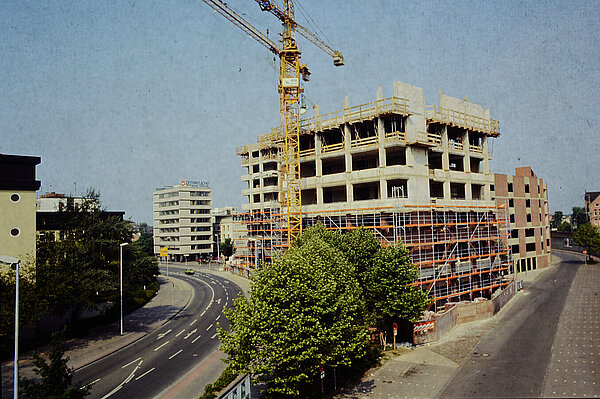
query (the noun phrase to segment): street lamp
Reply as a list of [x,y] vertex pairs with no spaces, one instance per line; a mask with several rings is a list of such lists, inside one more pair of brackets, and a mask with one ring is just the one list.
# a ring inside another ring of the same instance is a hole
[[120,335],[123,335],[123,247],[124,247],[128,245],[128,243],[121,243],[120,246]]
[[13,392],[13,398],[18,398],[18,383],[19,379],[18,374],[18,354],[19,332],[19,275],[20,259],[16,258],[6,255],[0,255],[0,263],[8,265],[16,271],[15,298],[15,322],[14,345],[14,359]]

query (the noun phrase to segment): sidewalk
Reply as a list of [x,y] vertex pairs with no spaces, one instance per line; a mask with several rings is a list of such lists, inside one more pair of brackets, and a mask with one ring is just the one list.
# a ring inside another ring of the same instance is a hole
[[[348,398],[356,399],[369,398],[436,398],[451,380],[461,363],[472,351],[484,335],[497,324],[514,304],[517,297],[525,295],[524,291],[520,291],[494,316],[490,318],[457,325],[445,336],[440,340],[434,343],[409,349],[401,348],[394,351],[387,352],[390,358],[383,360],[382,365],[369,371],[363,378],[361,382],[347,392],[337,395],[337,399]],[[524,285],[530,284],[542,274],[554,269],[560,260],[557,256],[553,256],[552,264],[546,268],[518,274],[518,280],[522,281]]]
[[[164,324],[179,313],[191,301],[193,291],[189,284],[178,279],[159,276],[160,289],[156,295],[143,307],[124,317],[124,334],[120,336],[120,322],[93,328],[85,338],[68,340],[66,356],[70,358],[68,366],[77,369],[83,367],[120,349],[135,342]],[[2,382],[3,396],[12,397],[13,375],[13,361],[2,363]],[[33,353],[29,352],[20,354],[19,361],[19,374],[29,378],[34,377],[33,368]],[[39,348],[40,354],[44,354],[48,347]]]

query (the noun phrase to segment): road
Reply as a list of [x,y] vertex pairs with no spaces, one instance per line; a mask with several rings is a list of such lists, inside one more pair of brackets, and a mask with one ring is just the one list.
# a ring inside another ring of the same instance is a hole
[[501,322],[482,339],[467,358],[439,396],[443,398],[523,397],[579,397],[600,395],[599,386],[595,384],[599,372],[600,332],[597,315],[600,310],[598,292],[599,286],[600,266],[583,266],[579,255],[560,254],[564,261],[556,268],[543,274],[535,282],[524,287],[524,295],[512,300],[517,301],[503,317]]
[[211,274],[197,273],[193,276],[183,275],[183,268],[173,266],[169,268],[172,277],[180,278],[191,284],[194,290],[190,303],[184,310],[160,328],[131,345],[76,371],[74,381],[84,384],[93,384],[90,399],[123,398],[154,398],[216,351],[219,346],[216,327],[217,323],[227,329],[229,324],[223,313],[224,307],[233,307],[233,300],[240,290],[238,286],[226,279]]

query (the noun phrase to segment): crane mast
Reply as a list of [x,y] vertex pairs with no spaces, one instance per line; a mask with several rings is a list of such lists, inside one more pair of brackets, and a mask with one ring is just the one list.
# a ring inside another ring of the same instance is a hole
[[282,23],[283,27],[281,48],[231,9],[222,0],[202,0],[207,4],[278,56],[280,60],[280,77],[278,87],[280,95],[280,122],[282,127],[283,137],[277,138],[283,141],[283,162],[282,173],[284,181],[281,200],[286,218],[288,243],[292,242],[302,231],[302,221],[300,171],[300,97],[304,90],[301,82],[301,78],[307,79],[309,72],[306,66],[300,64],[300,53],[295,37],[295,32],[299,33],[332,57],[336,67],[344,64],[343,55],[338,51],[334,50],[307,29],[298,24],[295,20],[293,0],[284,0],[284,6],[281,10],[273,0],[255,0],[259,5],[262,11],[268,11],[278,18]]

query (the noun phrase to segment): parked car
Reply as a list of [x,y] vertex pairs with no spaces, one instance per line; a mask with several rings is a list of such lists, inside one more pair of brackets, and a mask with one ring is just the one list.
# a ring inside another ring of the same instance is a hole
[[183,272],[187,275],[194,275],[195,271],[192,269],[187,269]]

